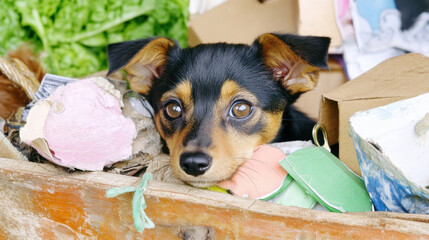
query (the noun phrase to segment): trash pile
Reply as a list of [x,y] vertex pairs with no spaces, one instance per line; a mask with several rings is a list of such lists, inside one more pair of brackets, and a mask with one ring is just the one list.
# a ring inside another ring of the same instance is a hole
[[[25,40],[33,40],[33,50],[42,54],[42,64],[38,55],[25,48],[10,53],[8,59],[0,58],[0,143],[7,148],[0,148],[0,156],[34,162],[56,164],[69,171],[104,171],[140,177],[145,173],[152,173],[153,179],[181,183],[173,177],[168,155],[162,152],[162,142],[153,122],[153,110],[145,98],[128,88],[125,78],[120,72],[105,78],[106,72],[96,72],[107,67],[105,46],[109,43],[157,35],[163,35],[179,41],[182,45],[212,42],[215,35],[228,42],[238,41],[245,42],[244,37],[254,38],[251,31],[260,27],[265,31],[270,22],[280,23],[289,31],[310,34],[299,28],[309,23],[302,11],[319,10],[300,8],[301,15],[287,26],[283,21],[272,21],[273,12],[281,6],[292,13],[297,5],[292,1],[273,1],[266,3],[242,1],[228,2],[205,14],[204,8],[214,6],[194,4],[191,12],[200,14],[189,23],[190,39],[186,38],[187,1],[165,1],[143,0],[123,4],[113,1],[93,4],[85,1],[83,11],[72,11],[76,6],[66,1],[40,1],[31,8],[28,1],[6,1],[3,7],[10,11],[0,12],[0,18],[10,23],[0,34],[0,54],[15,48]],[[237,196],[252,198],[284,205],[335,212],[386,211],[429,214],[429,87],[428,82],[429,56],[429,10],[427,1],[416,0],[415,5],[397,1],[360,1],[336,0],[332,16],[339,29],[342,44],[330,52],[332,58],[345,60],[339,62],[351,80],[328,93],[321,93],[319,123],[326,128],[325,146],[314,145],[310,142],[289,142],[259,146],[233,177],[207,189]],[[251,29],[241,26],[235,17],[247,17],[248,11],[257,16],[247,20],[263,23]],[[214,19],[234,19],[234,24],[222,21],[223,26],[233,27],[220,34],[210,27]],[[328,145],[339,146],[339,153],[332,154]],[[46,74],[41,65],[49,67],[49,71],[60,75]],[[71,31],[72,25],[78,25],[79,32]],[[68,20],[76,15],[80,16],[72,23]],[[314,97],[308,105],[316,106]],[[283,12],[278,17],[292,16]],[[225,11],[234,7],[240,11]],[[79,79],[70,77],[90,75]],[[319,85],[332,83],[319,81]],[[404,54],[412,51],[420,54]],[[70,9],[61,7],[71,4]]]
[[[140,176],[147,168],[160,173],[154,177],[171,176],[167,167],[169,162],[168,156],[161,153],[161,141],[152,119],[153,111],[149,104],[142,96],[128,89],[126,81],[120,80],[121,74],[112,75],[118,79],[97,76],[81,79],[67,78],[46,73],[40,83],[31,71],[17,58],[4,59],[0,57],[3,76],[3,84],[10,84],[10,94],[4,97],[1,122],[2,144],[15,147],[18,151],[11,150],[6,155],[10,157],[41,163],[50,162],[65,167],[70,171],[105,171],[128,175]],[[25,97],[20,104],[7,104],[14,100],[9,95],[19,99],[24,95]],[[25,59],[31,56],[30,52],[25,52]]]
[[[423,94],[417,97],[355,114],[350,120],[350,133],[354,142],[363,178],[357,175],[335,156],[330,153],[327,134],[323,126],[315,125],[314,142],[318,145],[317,130],[322,129],[324,146],[314,146],[311,142],[287,142],[260,146],[254,150],[253,156],[241,166],[231,178],[207,189],[245,197],[253,198],[289,206],[336,212],[359,212],[375,210],[417,213],[427,213],[429,177],[427,170],[429,142],[429,94]],[[169,164],[169,156],[162,153],[161,139],[153,123],[153,110],[145,98],[128,88],[120,73],[112,78],[93,76],[81,79],[68,78],[46,73],[40,83],[18,58],[9,61],[1,58],[5,81],[11,81],[13,86],[28,97],[25,102],[8,111],[17,113],[6,119],[1,118],[2,144],[9,147],[3,155],[12,158],[43,163],[50,162],[73,171],[104,171],[140,177],[145,173],[152,173],[155,179],[179,183],[173,176]],[[400,84],[403,78],[398,74],[398,80],[392,80],[390,84]],[[420,65],[426,62],[412,58],[409,62],[418,61]],[[373,70],[378,77],[379,70]],[[349,83],[355,83],[362,80],[355,80]]]

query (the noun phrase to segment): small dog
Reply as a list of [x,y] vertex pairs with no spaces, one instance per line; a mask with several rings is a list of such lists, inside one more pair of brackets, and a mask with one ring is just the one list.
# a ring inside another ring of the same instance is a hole
[[147,97],[154,109],[154,120],[157,129],[169,150],[171,158],[170,162],[175,176],[186,183],[198,187],[204,187],[216,184],[231,177],[240,165],[250,157],[256,146],[275,141],[309,140],[314,123],[302,113],[294,109],[291,105],[301,94],[314,88],[317,82],[320,69],[327,69],[327,53],[331,38],[268,33],[260,36],[250,45],[221,43],[213,44],[202,44],[192,48],[181,49],[175,41],[162,37],[116,43],[108,46],[109,69],[108,75],[122,69],[127,72],[129,84],[132,89]]

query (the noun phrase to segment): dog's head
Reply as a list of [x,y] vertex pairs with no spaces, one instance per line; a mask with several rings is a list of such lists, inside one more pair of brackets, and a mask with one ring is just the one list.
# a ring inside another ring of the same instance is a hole
[[110,66],[109,74],[122,69],[127,72],[130,86],[133,90],[147,96],[155,111],[154,119],[157,129],[170,150],[171,166],[176,177],[194,186],[208,186],[229,178],[243,162],[250,157],[255,147],[272,141],[276,136],[281,125],[283,112],[287,104],[291,104],[300,93],[310,90],[317,84],[319,68],[327,68],[326,59],[330,39],[325,37],[306,37],[291,35],[265,34],[256,39],[252,45],[232,44],[223,43],[200,45],[193,48],[182,49],[172,40],[165,38],[156,38],[125,42],[109,45],[108,52]]

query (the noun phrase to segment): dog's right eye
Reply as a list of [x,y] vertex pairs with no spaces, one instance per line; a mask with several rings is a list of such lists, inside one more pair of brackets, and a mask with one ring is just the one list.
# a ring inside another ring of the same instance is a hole
[[177,101],[172,101],[168,103],[167,103],[165,107],[164,108],[164,112],[165,116],[171,120],[177,119],[177,118],[181,117],[182,113],[182,109],[180,105]]

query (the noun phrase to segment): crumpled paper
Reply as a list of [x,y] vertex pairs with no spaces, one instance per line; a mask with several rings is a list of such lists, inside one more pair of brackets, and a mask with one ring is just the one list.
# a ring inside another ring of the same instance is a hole
[[37,102],[31,109],[27,118],[27,123],[20,131],[21,140],[35,148],[45,158],[59,165],[84,170],[103,170],[103,167],[131,157],[133,140],[136,135],[136,127],[133,121],[122,114],[121,106],[124,106],[121,97],[121,93],[104,78],[97,77],[77,81],[58,87],[52,95],[45,99]]

